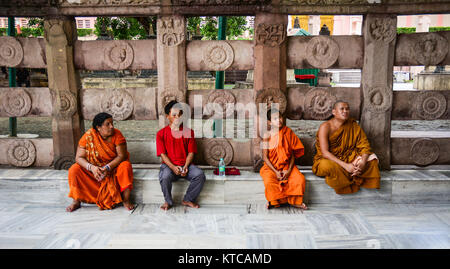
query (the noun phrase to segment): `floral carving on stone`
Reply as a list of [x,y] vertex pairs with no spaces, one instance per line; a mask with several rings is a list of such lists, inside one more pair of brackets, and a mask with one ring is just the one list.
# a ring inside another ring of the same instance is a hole
[[21,117],[27,115],[31,109],[32,103],[31,99],[28,93],[24,89],[20,88],[14,88],[16,89],[11,89],[3,93],[1,98],[3,110],[11,117]]
[[64,156],[57,159],[54,164],[55,169],[60,170],[68,170],[75,162],[74,157],[72,156]]
[[217,89],[211,91],[208,95],[207,99],[207,103],[205,109],[205,114],[210,116],[214,118],[230,117],[234,115],[236,99],[234,95],[228,90]]
[[305,112],[309,114],[313,119],[318,120],[324,120],[330,117],[332,114],[333,105],[337,100],[336,95],[332,94],[330,90],[326,88],[314,88],[307,92],[305,96]]
[[415,106],[418,116],[423,119],[428,120],[434,120],[440,118],[445,112],[447,108],[447,101],[444,95],[440,93],[436,92],[423,92],[418,94],[415,101]]
[[449,41],[443,37],[435,33],[429,33],[422,36],[417,42],[414,47],[416,58],[419,63],[426,66],[432,65],[436,65],[444,60],[449,50],[449,44],[448,46]]
[[57,111],[57,115],[62,116],[60,117],[66,118],[71,117],[76,111],[77,102],[76,99],[75,94],[67,90],[62,90],[64,91],[58,91],[57,94],[57,98],[55,108],[59,108],[59,111]]
[[170,101],[175,100],[178,102],[185,102],[185,96],[183,92],[179,90],[175,89],[166,89],[160,94],[158,94],[158,109],[159,115],[165,115],[164,108]]
[[229,165],[233,158],[234,154],[233,149],[230,143],[227,139],[221,138],[214,138],[212,139],[208,139],[205,144],[204,151],[205,160],[209,165],[217,167],[221,158],[224,158],[225,165]]
[[316,36],[311,39],[308,43],[306,51],[307,58],[306,59],[309,64],[317,68],[327,68],[333,65],[337,60],[339,56],[339,46],[332,38],[324,36]]
[[364,96],[364,100],[366,108],[370,111],[376,113],[382,113],[387,111],[391,108],[392,104],[392,102],[393,94],[391,90],[385,87],[371,87]]
[[262,23],[257,25],[256,29],[255,34],[256,45],[261,45],[272,46],[272,47],[281,45],[285,40],[286,38],[286,26],[283,24],[268,24]]
[[391,43],[389,42],[393,41],[397,34],[397,29],[396,20],[389,17],[384,17],[386,18],[373,18],[373,19],[369,21],[369,33],[373,40],[382,42],[387,43]]
[[234,52],[231,46],[225,41],[209,41],[207,46],[203,53],[203,60],[208,70],[212,71],[216,71],[225,70],[231,66],[234,60]]
[[8,162],[12,165],[19,167],[27,167],[31,166],[34,162],[36,158],[36,150],[34,144],[28,140],[20,140],[15,140],[10,144],[8,148],[7,155]]
[[257,108],[258,112],[260,108],[260,104],[266,105],[265,106],[265,108],[268,109],[273,105],[271,104],[278,104],[278,110],[282,113],[284,113],[286,109],[287,105],[287,100],[285,95],[280,89],[268,88],[269,89],[264,89],[257,92],[256,95],[255,101]]
[[112,115],[114,120],[125,120],[130,117],[133,111],[134,107],[134,101],[132,97],[126,90],[120,89],[112,89],[103,94],[101,101],[101,109],[106,112]]
[[165,46],[171,47],[179,45],[185,41],[185,23],[184,19],[177,17],[172,17],[163,17],[157,20],[157,26],[158,36],[159,42]]
[[438,160],[440,153],[440,149],[437,143],[431,139],[427,138],[423,138],[414,140],[410,149],[410,157],[413,162],[417,165],[422,166],[426,166],[432,164]]
[[0,66],[15,67],[19,65],[22,62],[23,58],[23,49],[21,44],[16,38],[8,36],[2,36],[4,37],[0,37]]
[[105,48],[105,52],[104,56],[105,62],[108,66],[114,70],[120,70],[128,68],[132,63],[134,59],[134,52],[131,46],[125,41],[114,41],[112,42],[108,42],[109,46]]

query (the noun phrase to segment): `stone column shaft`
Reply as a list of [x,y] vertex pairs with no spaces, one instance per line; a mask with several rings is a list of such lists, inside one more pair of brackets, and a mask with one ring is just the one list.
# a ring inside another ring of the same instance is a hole
[[158,80],[158,108],[159,124],[161,128],[166,125],[164,106],[172,100],[176,100],[180,102],[185,102],[186,98],[187,83],[186,66],[186,21],[185,16],[173,15],[171,16],[159,16],[157,22],[157,58]]
[[364,43],[364,65],[362,71],[362,82],[363,100],[361,118],[361,126],[366,133],[371,145],[372,149],[379,158],[380,167],[385,170],[389,170],[391,155],[390,149],[391,123],[391,116],[393,97],[393,71],[396,37],[397,18],[395,15],[369,14],[364,17],[363,29]]
[[262,136],[260,127],[264,125],[265,113],[265,109],[259,112],[259,103],[269,104],[278,103],[280,110],[284,112],[286,105],[286,71],[287,49],[287,43],[286,39],[287,33],[288,15],[264,13],[257,13],[255,17],[254,56],[255,63],[254,66],[254,88],[255,104],[257,107],[257,112],[254,118],[254,124],[257,138],[253,138],[253,162],[256,169],[262,163],[260,141]]
[[49,88],[52,94],[53,110],[52,128],[53,136],[53,144],[55,168],[67,167],[67,163],[73,162],[77,147],[78,142],[84,132],[84,124],[81,116],[79,112],[79,92],[81,83],[77,72],[74,66],[74,52],[73,48],[77,35],[75,21],[73,17],[50,17],[44,19],[44,30]]

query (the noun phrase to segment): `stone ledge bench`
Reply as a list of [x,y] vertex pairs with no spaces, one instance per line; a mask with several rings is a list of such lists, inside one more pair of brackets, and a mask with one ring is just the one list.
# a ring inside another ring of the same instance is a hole
[[[300,169],[306,179],[305,203],[324,204],[371,203],[375,202],[386,203],[433,203],[437,204],[450,203],[450,165],[447,169],[437,170],[400,170],[382,171],[381,189],[367,189],[361,188],[358,193],[346,195],[338,195],[325,183],[324,179],[314,175],[310,169]],[[65,203],[71,202],[67,196],[69,189],[66,170],[36,169],[0,169],[0,201],[5,202],[46,203],[44,204]],[[202,204],[254,204],[265,203],[264,186],[260,175],[252,171],[240,169],[242,175],[221,177],[214,175],[212,169],[203,167],[207,178],[204,188],[198,200]],[[159,170],[156,165],[149,169],[134,169],[134,189],[132,193],[133,202],[147,204],[164,202],[158,178]],[[178,180],[173,185],[172,193],[175,203],[180,202],[188,185],[187,180]]]

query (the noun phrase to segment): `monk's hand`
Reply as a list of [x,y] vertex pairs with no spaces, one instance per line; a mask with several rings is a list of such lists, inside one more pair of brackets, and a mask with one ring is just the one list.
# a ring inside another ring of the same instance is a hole
[[281,171],[275,171],[275,173],[277,177],[278,180],[282,180],[283,176],[283,172]]
[[346,163],[343,168],[351,175],[353,176],[353,174],[357,171],[357,167],[352,163]]
[[292,171],[287,170],[283,170],[282,172],[282,176],[281,180],[287,180],[291,172]]

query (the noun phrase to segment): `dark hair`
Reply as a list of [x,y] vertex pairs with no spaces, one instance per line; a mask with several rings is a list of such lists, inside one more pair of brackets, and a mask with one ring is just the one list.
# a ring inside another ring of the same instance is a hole
[[174,105],[175,107],[175,105],[179,103],[175,100],[171,100],[164,108],[164,111],[166,115],[169,115],[170,113],[170,111]]
[[267,120],[270,121],[271,121],[271,115],[277,113],[281,115],[279,116],[283,116],[277,108],[272,108],[268,110],[267,113]]
[[109,114],[104,112],[102,112],[98,114],[94,117],[92,124],[92,126],[95,130],[99,131],[97,129],[98,126],[102,126],[102,125],[106,119],[112,118],[112,115]]

